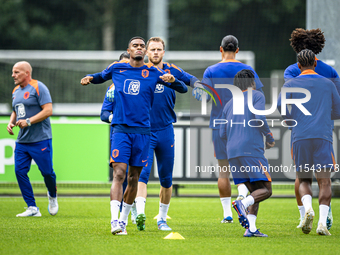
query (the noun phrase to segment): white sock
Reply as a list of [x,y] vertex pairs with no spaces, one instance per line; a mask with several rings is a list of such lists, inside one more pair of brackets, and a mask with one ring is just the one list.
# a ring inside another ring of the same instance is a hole
[[157,221],[163,220],[166,221],[166,217],[169,209],[169,205],[171,204],[166,204],[160,203],[159,206],[159,212],[158,216]]
[[222,197],[224,198],[220,198],[223,209],[224,218],[228,217],[229,216],[233,217],[232,216],[231,207],[231,197]]
[[248,192],[248,190],[245,184],[241,184],[237,187],[238,189],[238,194],[239,196],[243,196],[245,198],[247,196]]
[[300,214],[300,219],[304,218],[305,213],[305,209],[303,205],[302,206],[298,206],[298,207]]
[[255,215],[249,214],[247,216],[249,223],[249,230],[252,232],[256,232],[257,228],[256,227],[256,221],[257,217]]
[[320,206],[319,204],[319,219],[318,226],[320,223],[324,226],[326,226],[327,216],[328,216],[329,206],[321,204]]
[[248,196],[244,199],[241,201],[245,208],[246,209],[250,206],[254,204],[255,203],[254,198],[250,195]]
[[141,214],[145,214],[145,207],[146,199],[143,197],[136,197],[135,202],[136,203],[137,215]]
[[304,195],[301,199],[302,202],[305,209],[305,213],[306,212],[311,208],[312,208],[312,196],[307,194],[308,195]]
[[131,205],[124,202],[123,201],[123,205],[119,220],[120,221],[125,221],[123,222],[127,223],[128,217],[129,214],[132,206],[132,203]]
[[118,220],[118,215],[120,210],[120,206],[121,202],[116,200],[112,200],[111,202],[110,200],[111,217],[111,221],[113,222],[114,220]]

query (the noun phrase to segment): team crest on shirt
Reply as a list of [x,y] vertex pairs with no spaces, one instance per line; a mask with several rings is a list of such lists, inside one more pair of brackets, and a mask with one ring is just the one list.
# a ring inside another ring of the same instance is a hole
[[124,83],[124,93],[127,94],[134,95],[138,95],[140,90],[140,82],[139,80],[127,79],[126,79]]
[[24,93],[24,99],[28,99],[30,94],[28,91]]
[[20,103],[18,104],[16,104],[15,107],[17,115],[17,118],[21,118],[26,116],[26,113],[24,104]]
[[157,84],[155,89],[154,93],[160,93],[164,92],[164,85],[161,84]]
[[143,78],[147,78],[149,75],[149,71],[147,69],[143,69],[141,74]]

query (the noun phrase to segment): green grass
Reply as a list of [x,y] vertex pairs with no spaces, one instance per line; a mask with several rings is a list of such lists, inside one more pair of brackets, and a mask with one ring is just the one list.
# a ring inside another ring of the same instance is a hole
[[332,199],[333,215],[335,219],[335,223],[331,230],[332,236],[318,236],[315,231],[318,218],[317,199],[312,200],[316,215],[312,232],[308,235],[303,234],[301,229],[296,229],[299,216],[295,200],[291,198],[273,198],[261,203],[257,222],[257,226],[264,233],[269,234],[268,238],[243,238],[244,229],[238,223],[235,212],[233,212],[235,222],[231,224],[221,224],[222,210],[219,198],[172,198],[169,214],[172,218],[168,222],[173,231],[181,234],[186,240],[166,240],[162,239],[169,233],[159,231],[153,218],[158,212],[158,198],[147,198],[146,211],[147,218],[145,231],[137,231],[136,226],[130,223],[127,227],[128,236],[113,236],[110,232],[110,215],[109,198],[87,197],[64,197],[60,195],[59,199],[60,210],[56,216],[49,216],[47,209],[47,198],[40,197],[36,199],[42,213],[42,217],[16,218],[15,214],[23,212],[25,204],[21,197],[0,197],[0,254],[125,254],[258,254],[331,254],[339,253],[340,243],[339,245],[340,226],[336,223],[340,216],[340,199]]
[[[89,184],[91,183],[58,183],[58,195],[106,195],[109,193],[111,184],[109,183]],[[198,195],[219,196],[218,191],[217,184],[180,184],[180,187],[177,193],[181,196],[194,195],[200,196]],[[273,196],[294,196],[294,184],[290,183],[282,185],[273,183],[272,187],[273,189]],[[21,195],[20,190],[17,183],[0,183],[0,195]],[[44,183],[34,183],[32,184],[35,195],[46,195],[46,188]],[[148,186],[148,194],[155,196],[159,194],[160,184],[149,183]],[[232,196],[237,196],[237,187],[234,185],[232,185]]]

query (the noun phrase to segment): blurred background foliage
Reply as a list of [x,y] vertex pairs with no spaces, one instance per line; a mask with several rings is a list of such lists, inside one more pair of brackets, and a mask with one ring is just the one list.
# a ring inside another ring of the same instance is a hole
[[[306,18],[306,0],[230,0],[226,1],[218,0],[169,0],[169,31],[168,50],[184,51],[207,50],[219,51],[220,41],[225,35],[232,34],[238,38],[240,50],[254,52],[256,59],[256,70],[260,77],[268,78],[273,70],[282,70],[296,61],[296,56],[289,44],[290,33],[297,27],[305,28]],[[31,50],[126,50],[128,41],[131,37],[138,35],[148,38],[148,0],[139,1],[129,0],[120,1],[116,0],[51,0],[47,1],[39,0],[0,0],[0,28],[1,34],[0,49]],[[66,90],[71,86],[66,82],[73,74],[78,80],[89,71],[78,71],[72,74],[72,68],[68,68],[68,73],[55,75],[66,81],[58,83]],[[5,68],[1,62],[0,75],[5,78],[4,84],[13,83],[10,76],[12,63]],[[103,99],[101,95],[91,99],[80,100],[80,102],[99,102]],[[43,77],[36,77],[37,73],[44,74],[44,70],[38,71],[35,67],[34,77],[43,81]],[[0,97],[0,103],[10,101],[6,91],[6,97]],[[78,101],[67,93],[63,97],[70,97],[67,102]],[[104,67],[92,70],[93,72],[101,71]],[[48,86],[49,81],[44,80]],[[62,102],[61,98],[56,102]]]

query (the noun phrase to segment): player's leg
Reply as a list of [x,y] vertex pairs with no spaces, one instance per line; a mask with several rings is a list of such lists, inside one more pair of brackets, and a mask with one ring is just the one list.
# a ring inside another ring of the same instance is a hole
[[138,218],[145,218],[145,209],[147,194],[147,185],[149,178],[154,158],[154,150],[157,144],[157,132],[151,132],[150,139],[150,144],[148,150],[148,155],[147,162],[146,166],[144,166],[141,172],[138,183],[138,189],[137,194],[135,199],[136,207],[136,219],[138,215],[142,215]]
[[[318,226],[316,232],[320,235],[331,235],[327,228],[327,218],[330,206],[331,198],[332,194],[331,187],[331,179],[330,179],[332,168],[333,170],[336,164],[335,161],[333,147],[331,142],[321,139],[314,139],[314,148],[315,146],[314,155],[314,160],[316,167],[316,171],[315,175],[318,183],[319,189],[319,219]],[[323,167],[327,165],[329,167]]]
[[331,172],[330,169],[319,169],[323,171],[316,173],[316,178],[318,183],[319,189],[319,219],[318,224],[317,233],[321,235],[331,235],[328,230],[327,227],[327,217],[328,215],[332,192],[331,189],[331,183],[330,176]]
[[313,221],[314,217],[314,211],[312,207],[312,190],[311,188],[313,173],[310,169],[313,165],[313,148],[312,139],[304,139],[306,140],[301,140],[294,143],[293,151],[293,155],[296,166],[298,176],[300,185],[299,186],[299,192],[301,199],[303,205],[305,209],[305,215],[302,224],[301,228],[303,233],[309,234],[312,228]]
[[158,138],[159,141],[155,150],[157,162],[158,169],[158,173],[161,186],[160,191],[160,197],[159,212],[157,220],[158,229],[165,231],[169,231],[173,230],[167,225],[166,219],[170,204],[171,197],[172,193],[172,177],[173,171],[175,150],[174,145],[174,130],[172,124],[169,127],[163,130],[159,131]]
[[248,190],[245,184],[243,183],[241,183],[237,185],[238,193],[238,195],[237,200],[241,200],[245,198],[248,194]]
[[122,211],[120,215],[119,222],[119,223],[123,228],[121,233],[126,234],[126,227],[128,220],[128,216],[132,207],[132,205],[136,196],[137,192],[138,182],[139,176],[142,169],[142,167],[138,167],[132,166],[130,165],[128,173],[128,184],[126,190],[124,194],[124,199]]
[[218,180],[218,186],[220,198],[223,210],[223,219],[220,223],[229,223],[233,222],[232,214],[231,209],[231,186],[229,178],[231,172],[225,170],[229,168],[229,164],[228,159],[226,148],[226,141],[220,138],[219,133],[219,129],[212,129],[212,137],[214,148],[215,156],[218,161],[218,166],[219,164],[220,170]]
[[[124,195],[124,199],[123,208],[119,221],[125,228],[127,221],[128,215],[131,209],[133,203],[137,195],[138,183],[143,166],[144,168],[148,164],[147,160],[148,156],[150,141],[150,135],[142,134],[128,134],[132,141],[131,152],[131,156],[129,160],[130,169],[129,170],[129,174],[128,185]],[[137,229],[140,230],[145,230],[145,221],[146,219],[145,214],[137,215],[136,221]]]
[[301,199],[299,191],[299,188],[300,184],[298,176],[296,175],[294,191],[295,191],[296,203],[297,201],[298,208],[300,215],[300,221],[298,226],[296,227],[301,229],[303,220],[305,214],[305,210],[303,205]]
[[47,194],[49,201],[48,210],[51,215],[56,215],[58,211],[59,207],[57,199],[56,176],[53,167],[52,156],[53,152],[52,145],[52,140],[46,140],[32,144],[30,152],[29,152],[31,156],[37,164],[41,173],[43,174],[45,184],[48,190]]
[[218,186],[220,198],[223,210],[223,218],[222,223],[229,223],[233,222],[232,214],[231,209],[231,186],[229,178],[230,174],[229,170],[225,170],[229,168],[229,163],[227,159],[219,159],[218,162],[220,169],[218,180]]
[[14,150],[15,158],[15,172],[19,187],[21,191],[22,196],[28,207],[26,211],[20,214],[15,215],[18,217],[37,216],[41,216],[39,209],[36,205],[32,187],[29,178],[27,174],[30,169],[31,160],[32,160],[28,152],[29,148],[28,149],[29,144],[24,144],[16,143],[15,152]]
[[271,177],[267,170],[268,168],[268,160],[264,157],[239,157],[238,161],[242,169],[248,177],[249,181],[244,182],[250,193],[248,196],[241,201],[235,202],[234,200],[233,204],[241,203],[244,207],[246,209],[249,211],[247,216],[249,224],[249,230],[246,231],[244,235],[246,237],[251,237],[255,236],[260,237],[267,237],[267,235],[263,234],[257,230],[256,225],[256,221],[259,204],[259,202],[269,198],[272,194],[271,181]]
[[110,201],[111,215],[111,230],[112,234],[116,234],[122,232],[124,229],[124,225],[123,227],[119,224],[118,217],[120,209],[121,201],[123,194],[123,183],[125,179],[126,175],[127,167],[131,153],[131,149],[132,143],[131,139],[128,134],[122,133],[112,133],[111,151],[110,158],[110,163],[113,168],[113,178],[110,192],[110,196],[111,202]]
[[[126,172],[126,176],[122,186],[123,190],[123,194],[124,194],[127,187],[128,174],[128,170]],[[124,199],[122,195],[121,205],[120,208],[120,212],[122,211],[123,203]],[[127,166],[127,170],[128,168],[129,170],[129,166]]]

